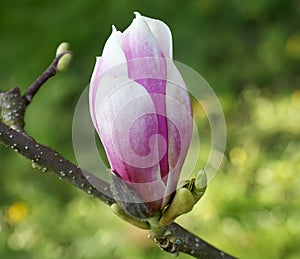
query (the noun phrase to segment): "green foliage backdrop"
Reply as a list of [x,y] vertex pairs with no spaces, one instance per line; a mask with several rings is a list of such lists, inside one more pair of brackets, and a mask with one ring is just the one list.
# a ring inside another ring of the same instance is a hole
[[[73,109],[80,94],[88,83],[95,61],[95,56],[100,55],[105,41],[110,33],[112,23],[121,31],[131,23],[134,11],[163,20],[169,25],[173,33],[175,59],[192,67],[205,77],[219,97],[225,112],[228,130],[228,142],[224,161],[217,175],[208,187],[208,191],[193,212],[180,218],[179,222],[209,242],[241,258],[299,258],[300,222],[300,31],[299,23],[300,3],[296,0],[230,0],[191,0],[181,1],[167,0],[161,1],[151,0],[67,0],[63,1],[12,0],[0,2],[0,89],[5,90],[18,85],[23,91],[39,75],[52,59],[56,46],[62,41],[68,41],[75,56],[68,71],[53,78],[40,91],[28,109],[26,116],[26,130],[39,141],[52,147],[74,162],[71,133]],[[59,180],[31,168],[30,163],[18,155],[0,145],[0,257],[17,259],[70,258],[173,258],[156,248],[146,237],[147,233],[137,229],[118,219],[105,205]],[[195,117],[200,130],[207,131],[201,108],[194,104]],[[183,254],[179,258],[190,258]]]

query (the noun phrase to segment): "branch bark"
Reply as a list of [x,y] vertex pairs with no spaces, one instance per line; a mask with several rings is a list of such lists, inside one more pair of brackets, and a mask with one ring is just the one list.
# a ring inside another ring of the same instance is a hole
[[[111,195],[106,195],[110,193],[110,186],[105,182],[86,171],[80,168],[61,156],[58,152],[44,145],[38,143],[32,138],[22,131],[15,130],[0,122],[0,142],[31,161],[32,165],[43,172],[48,172],[61,179],[92,195],[109,205],[113,204],[115,202]],[[104,190],[103,192],[99,190]]]
[[172,236],[175,236],[179,242],[178,247],[178,251],[184,253],[188,254],[196,258],[203,258],[201,259],[207,258],[211,259],[216,258],[214,259],[222,258],[227,259],[231,259],[235,258],[216,248],[203,240],[182,227],[176,223],[173,222],[168,226],[168,230],[170,230],[172,234]]

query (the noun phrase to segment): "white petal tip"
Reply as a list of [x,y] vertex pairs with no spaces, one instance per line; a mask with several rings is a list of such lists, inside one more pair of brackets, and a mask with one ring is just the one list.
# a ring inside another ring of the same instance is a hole
[[136,18],[141,17],[141,14],[139,12],[135,11],[134,14],[136,17]]
[[117,32],[117,30],[115,26],[113,24],[112,26],[112,32]]

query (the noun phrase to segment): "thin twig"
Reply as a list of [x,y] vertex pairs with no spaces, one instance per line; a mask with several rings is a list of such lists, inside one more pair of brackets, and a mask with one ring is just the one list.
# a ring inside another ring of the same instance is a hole
[[54,76],[57,72],[57,65],[59,61],[65,54],[70,53],[72,53],[70,51],[66,51],[57,55],[48,68],[31,84],[28,88],[26,92],[23,97],[23,98],[25,101],[26,105],[28,105],[31,101],[34,96],[38,91],[43,84],[50,78]]

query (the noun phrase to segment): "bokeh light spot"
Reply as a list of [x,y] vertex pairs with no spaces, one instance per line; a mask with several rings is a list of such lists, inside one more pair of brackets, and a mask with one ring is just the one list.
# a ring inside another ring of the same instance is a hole
[[25,203],[19,202],[15,202],[6,210],[5,215],[6,219],[8,223],[14,225],[19,223],[22,221],[27,217],[28,213],[28,207]]
[[247,158],[247,154],[246,151],[242,148],[238,147],[234,147],[230,152],[229,157],[230,155],[230,160],[233,165],[239,167],[237,166],[241,166],[246,162]]
[[299,59],[300,57],[300,33],[296,33],[289,37],[286,44],[286,51],[288,56],[294,58]]
[[299,89],[295,91],[294,91],[291,97],[291,102],[294,107],[298,109],[300,109],[300,89]]
[[195,117],[197,117],[201,118],[206,117],[206,114],[202,106],[199,102],[195,101],[197,102],[193,102],[192,107],[193,105],[193,112]]

